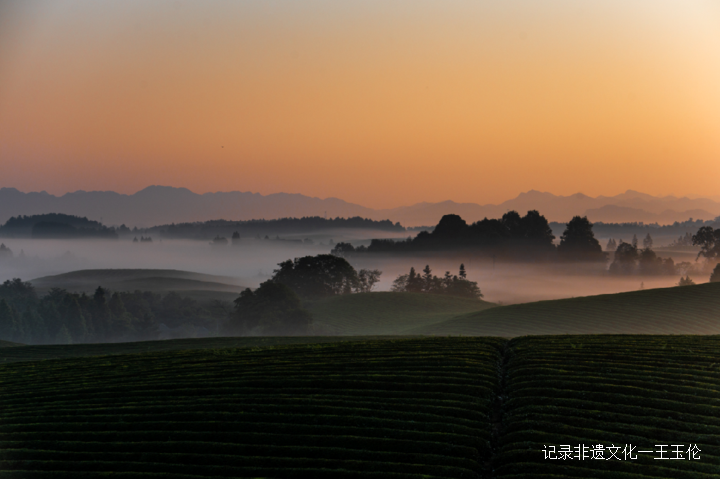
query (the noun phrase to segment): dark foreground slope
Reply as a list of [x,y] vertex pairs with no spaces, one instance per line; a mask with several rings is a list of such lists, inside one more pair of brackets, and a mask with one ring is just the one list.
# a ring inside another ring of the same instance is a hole
[[373,292],[369,293],[334,296],[311,302],[307,306],[313,316],[313,324],[317,331],[326,334],[355,335],[392,335],[405,334],[409,330],[441,323],[460,314],[481,311],[498,305],[481,300],[439,295],[433,295],[417,293]]
[[[113,355],[121,355],[156,352],[167,352],[183,350],[215,350],[231,348],[264,348],[276,346],[323,344],[330,343],[339,343],[347,341],[366,341],[388,338],[375,336],[348,336],[344,337],[330,336],[285,336],[283,337],[236,337],[198,338],[112,343],[100,343],[65,345],[25,345],[0,341],[0,364],[17,362]],[[409,335],[397,338],[410,338]],[[3,346],[16,346],[6,348]]]
[[113,477],[131,478],[168,477],[285,477],[312,478],[363,477],[392,478],[477,478],[490,456],[491,429],[487,420],[497,389],[501,340],[491,339],[435,339],[363,342],[254,350],[243,349],[201,350],[20,363],[0,366],[0,442],[0,476],[6,479],[93,477],[113,472]]
[[434,325],[408,330],[406,334],[456,335],[513,337],[530,335],[581,334],[720,334],[720,282],[699,285],[657,289],[568,299],[545,301],[498,307],[475,313],[469,313]]
[[122,478],[298,477],[357,478],[642,479],[665,478],[708,479],[718,477],[720,463],[720,336],[642,336],[556,336],[519,338],[508,341],[496,338],[435,338],[338,343],[256,349],[213,349],[15,363],[0,366],[0,477],[9,479],[117,477]]
[[[503,424],[494,461],[495,478],[582,478],[621,479],[674,478],[718,478],[720,469],[720,336],[559,336],[524,338],[511,341],[505,356],[503,387]],[[573,451],[569,459],[551,459],[560,456],[561,447]],[[700,450],[694,460],[688,452],[694,444]]]

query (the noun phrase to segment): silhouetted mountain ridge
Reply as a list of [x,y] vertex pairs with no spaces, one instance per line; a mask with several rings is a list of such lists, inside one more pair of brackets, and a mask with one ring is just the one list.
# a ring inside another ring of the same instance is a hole
[[455,213],[470,223],[485,218],[498,218],[511,209],[523,214],[532,209],[538,210],[550,221],[568,222],[574,215],[587,215],[591,221],[617,222],[648,222],[669,223],[686,220],[690,217],[708,220],[720,215],[720,202],[712,199],[668,196],[658,197],[631,190],[615,196],[591,197],[579,192],[565,197],[535,190],[521,193],[516,197],[496,205],[492,204],[458,203],[451,200],[436,203],[424,202],[390,209],[373,209],[332,197],[323,199],[295,193],[277,193],[266,195],[249,192],[213,192],[198,194],[186,188],[152,185],[130,195],[109,191],[77,191],[58,196],[52,195],[44,191],[24,193],[14,188],[0,188],[0,224],[12,216],[51,213],[71,214],[102,222],[107,225],[121,225],[144,227],[163,224],[223,219],[232,220],[269,219],[311,216],[344,217],[360,217],[377,220],[388,219],[406,226],[435,225],[444,214]]

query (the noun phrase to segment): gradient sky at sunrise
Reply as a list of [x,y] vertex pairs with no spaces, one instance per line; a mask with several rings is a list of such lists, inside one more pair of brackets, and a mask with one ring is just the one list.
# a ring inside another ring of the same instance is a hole
[[393,207],[423,201],[500,202],[530,189],[566,194],[613,195],[630,188],[653,194],[720,195],[720,2],[713,0],[601,0],[385,1],[255,0],[233,1],[86,0],[0,1],[0,186],[59,194],[80,189],[132,193],[151,184],[183,186],[199,193],[213,191],[295,192],[318,197],[333,196],[372,207]]

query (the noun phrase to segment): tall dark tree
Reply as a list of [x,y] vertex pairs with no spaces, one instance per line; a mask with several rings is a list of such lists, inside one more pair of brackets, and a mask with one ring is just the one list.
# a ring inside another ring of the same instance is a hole
[[423,271],[422,279],[423,281],[423,291],[428,292],[432,292],[434,284],[432,272],[431,268],[427,264]]
[[713,270],[709,279],[710,282],[720,282],[720,263],[718,263]]
[[0,258],[10,257],[14,257],[11,249],[7,247],[3,244],[0,244]]
[[644,249],[651,249],[653,245],[653,240],[649,232],[646,236],[643,240],[643,245]]
[[270,280],[261,284],[254,292],[249,289],[244,290],[234,302],[235,306],[235,313],[226,326],[226,333],[244,335],[251,334],[276,335],[302,335],[308,333],[312,320],[310,313],[302,307],[300,298],[286,285]]
[[360,293],[371,292],[374,287],[379,281],[382,271],[376,269],[372,270],[366,269],[361,269],[358,273],[358,281],[354,291]]
[[663,273],[663,260],[657,256],[657,255],[651,248],[647,247],[639,251],[638,266],[639,273],[642,275],[657,275]]
[[520,224],[523,236],[533,245],[548,248],[552,248],[555,237],[552,232],[547,219],[536,210],[531,210],[520,220]]
[[467,275],[466,270],[464,264],[461,263],[459,269],[459,277],[463,279],[467,279]]
[[714,230],[709,226],[705,226],[700,228],[696,234],[692,236],[692,244],[701,247],[701,249],[696,258],[697,259],[702,256],[709,260],[720,257],[720,229]]
[[435,238],[450,239],[456,239],[461,237],[467,229],[468,227],[467,223],[459,215],[453,214],[448,214],[443,216],[438,224],[433,231],[431,235]]
[[631,244],[621,242],[614,254],[614,260],[610,267],[610,272],[614,274],[625,274],[627,275],[636,273],[637,264],[639,257],[638,249]]
[[67,293],[64,299],[63,299],[61,312],[63,325],[67,327],[68,331],[72,337],[73,343],[80,343],[86,341],[88,333],[87,327],[83,313],[77,298]]
[[329,254],[322,254],[315,256],[307,256],[286,261],[279,264],[280,268],[275,271],[271,281],[284,284],[300,296],[306,298],[314,298],[349,293],[356,287],[358,279],[356,270],[343,258]]
[[90,304],[91,314],[91,318],[93,326],[94,339],[97,341],[102,342],[106,341],[109,327],[111,323],[112,314],[107,301],[107,291],[98,285],[94,293]]
[[522,218],[517,211],[512,210],[504,214],[501,219],[501,222],[505,228],[510,237],[515,239],[524,237],[525,232],[523,226]]
[[11,341],[15,341],[18,334],[18,319],[16,313],[9,303],[4,299],[0,299],[0,340]]
[[606,256],[601,247],[592,230],[593,224],[585,217],[575,216],[568,224],[561,237],[560,243],[558,247],[558,253],[562,259],[570,261],[603,262],[607,260]]
[[414,268],[415,267],[411,267],[407,280],[407,292],[422,292],[424,283],[421,275],[417,274]]
[[35,310],[30,307],[27,307],[22,316],[22,321],[24,328],[25,339],[20,342],[30,344],[46,344],[49,340],[48,333],[44,318],[38,314]]

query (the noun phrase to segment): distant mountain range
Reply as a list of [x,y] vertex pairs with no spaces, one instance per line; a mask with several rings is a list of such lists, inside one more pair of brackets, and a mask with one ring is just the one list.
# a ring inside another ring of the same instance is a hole
[[708,220],[720,216],[720,202],[716,199],[667,196],[657,197],[630,190],[615,196],[590,197],[580,193],[568,196],[560,196],[532,190],[497,205],[453,202],[423,203],[389,209],[373,209],[334,198],[321,199],[298,194],[279,193],[267,195],[245,192],[225,192],[197,194],[185,188],[150,186],[130,196],[109,191],[97,192],[78,191],[57,196],[42,192],[23,193],[14,188],[0,188],[0,225],[13,216],[49,213],[62,213],[83,216],[107,225],[148,227],[153,225],[222,219],[232,220],[267,219],[310,216],[345,217],[357,216],[378,220],[388,219],[406,226],[435,225],[444,214],[455,213],[470,223],[486,217],[495,219],[511,209],[523,214],[535,208],[550,221],[567,222],[575,215],[587,215],[591,221],[616,222],[638,222],[668,224],[690,218]]

